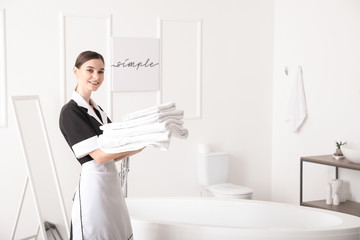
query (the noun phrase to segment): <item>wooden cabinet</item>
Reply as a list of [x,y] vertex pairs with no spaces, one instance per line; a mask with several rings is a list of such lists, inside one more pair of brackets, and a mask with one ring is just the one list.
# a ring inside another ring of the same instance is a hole
[[346,159],[346,158],[338,160],[334,159],[331,155],[322,155],[318,156],[300,157],[300,205],[304,206],[320,208],[328,210],[336,211],[353,215],[360,217],[360,203],[355,202],[347,200],[346,202],[341,202],[340,205],[334,206],[336,205],[327,205],[325,200],[308,201],[304,202],[303,199],[303,163],[306,162],[325,165],[329,166],[333,166],[335,170],[335,178],[338,179],[339,175],[338,168],[343,168],[355,170],[360,171],[360,164],[353,163]]

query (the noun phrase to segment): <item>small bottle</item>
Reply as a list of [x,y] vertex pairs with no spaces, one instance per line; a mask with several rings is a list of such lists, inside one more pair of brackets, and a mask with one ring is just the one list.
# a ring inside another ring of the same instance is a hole
[[335,193],[333,201],[333,205],[339,205],[339,197],[337,193]]
[[332,205],[333,201],[332,200],[332,187],[330,183],[327,184],[326,193],[326,204],[328,205]]

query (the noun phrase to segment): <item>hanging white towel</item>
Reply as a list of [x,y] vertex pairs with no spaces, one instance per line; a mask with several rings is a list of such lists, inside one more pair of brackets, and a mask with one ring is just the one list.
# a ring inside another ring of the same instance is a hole
[[302,69],[300,65],[298,68],[297,74],[293,83],[292,90],[291,90],[289,99],[286,119],[289,123],[289,125],[291,132],[295,132],[299,130],[299,128],[303,123],[307,116],[307,111],[305,98],[305,94],[303,84],[303,78]]

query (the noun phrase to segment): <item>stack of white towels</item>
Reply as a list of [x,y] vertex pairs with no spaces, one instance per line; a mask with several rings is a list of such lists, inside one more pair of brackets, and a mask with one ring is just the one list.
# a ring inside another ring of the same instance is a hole
[[122,116],[119,122],[107,124],[100,127],[104,132],[99,136],[98,141],[100,149],[107,153],[116,153],[137,150],[147,146],[152,146],[161,150],[168,150],[171,137],[187,138],[188,134],[188,130],[183,127],[183,118],[184,112],[181,110],[176,110],[176,104],[171,102],[133,112]]

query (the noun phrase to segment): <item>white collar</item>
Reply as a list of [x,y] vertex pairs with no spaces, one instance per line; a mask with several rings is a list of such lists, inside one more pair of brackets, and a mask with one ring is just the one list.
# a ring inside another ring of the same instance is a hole
[[99,119],[95,112],[90,106],[83,98],[80,94],[75,91],[74,91],[72,95],[72,98],[78,105],[79,106],[87,109],[87,113],[91,116],[95,118],[97,121],[103,125],[103,124],[107,124],[107,117],[106,113],[102,111],[96,103],[90,97],[90,102],[93,107],[98,110],[101,116],[102,120],[102,121]]

